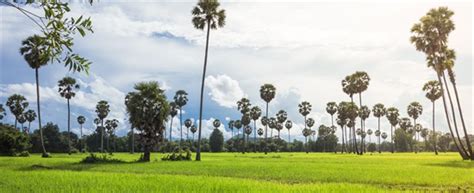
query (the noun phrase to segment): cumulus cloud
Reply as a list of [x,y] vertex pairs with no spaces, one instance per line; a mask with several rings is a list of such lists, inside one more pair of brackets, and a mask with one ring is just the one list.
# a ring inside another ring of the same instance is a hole
[[213,75],[206,77],[206,86],[209,90],[209,94],[212,100],[216,102],[221,106],[229,108],[236,107],[236,102],[246,95],[240,87],[238,82],[227,75],[223,75],[211,76]]

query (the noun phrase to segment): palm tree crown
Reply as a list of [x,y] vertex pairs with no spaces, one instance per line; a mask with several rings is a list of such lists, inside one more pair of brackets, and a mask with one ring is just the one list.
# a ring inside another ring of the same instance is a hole
[[249,112],[250,111],[250,107],[251,105],[249,99],[245,98],[240,99],[242,100],[237,101],[237,106],[239,111],[243,114],[245,114]]
[[250,115],[252,119],[256,121],[257,120],[259,119],[262,113],[261,109],[257,106],[253,106],[250,110]]
[[226,17],[225,10],[221,9],[219,9],[220,3],[216,0],[200,0],[197,4],[192,10],[192,16],[193,14],[192,22],[195,28],[197,29],[204,30],[207,24],[210,29],[215,29],[224,27]]
[[75,79],[71,77],[64,77],[64,78],[58,81],[58,92],[60,93],[61,97],[63,97],[69,100],[70,99],[74,97],[76,93],[75,94],[74,89],[78,89],[80,88],[79,84],[76,83],[76,79]]
[[47,54],[45,43],[45,41],[43,37],[37,35],[33,35],[22,41],[22,47],[20,48],[20,52],[23,56],[25,60],[29,65],[32,69],[37,69],[48,64],[49,58]]
[[83,116],[81,115],[77,117],[77,122],[81,125],[85,123],[86,122],[86,118]]
[[408,115],[414,119],[416,119],[422,114],[423,110],[423,108],[420,103],[416,102],[412,102],[407,108],[407,111]]
[[271,84],[265,84],[261,86],[260,91],[260,95],[261,99],[268,103],[275,97],[276,93],[276,88]]
[[423,87],[423,92],[424,90],[426,92],[425,96],[432,102],[436,101],[438,99],[442,96],[441,84],[437,81],[436,80],[432,80],[425,83],[425,85]]
[[299,113],[304,116],[306,116],[310,113],[312,109],[312,105],[308,102],[306,101],[304,101],[298,105],[299,109]]
[[338,106],[337,106],[336,102],[329,102],[327,103],[326,112],[329,113],[331,116],[334,115],[337,111]]

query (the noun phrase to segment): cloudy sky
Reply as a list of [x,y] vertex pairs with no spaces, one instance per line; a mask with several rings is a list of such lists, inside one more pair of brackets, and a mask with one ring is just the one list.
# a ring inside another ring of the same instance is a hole
[[[213,120],[217,118],[225,123],[220,129],[224,130],[227,120],[241,118],[235,106],[238,99],[248,97],[253,105],[265,106],[259,95],[259,86],[265,83],[273,83],[277,89],[277,96],[270,104],[270,114],[285,108],[296,125],[291,131],[292,138],[301,138],[302,116],[298,114],[297,104],[304,100],[311,102],[313,109],[310,116],[316,120],[316,125],[331,123],[330,116],[324,111],[328,101],[346,101],[350,98],[342,92],[340,81],[347,75],[359,70],[367,71],[371,78],[369,88],[363,95],[363,103],[371,107],[376,103],[381,103],[399,108],[405,118],[407,105],[413,101],[419,101],[425,108],[419,122],[430,129],[432,109],[421,88],[424,83],[435,78],[435,74],[426,67],[423,54],[416,51],[409,41],[411,26],[432,7],[447,6],[456,13],[453,17],[457,29],[451,34],[449,45],[457,51],[456,71],[460,95],[468,128],[472,126],[473,87],[472,70],[472,3],[465,1],[448,2],[444,1],[396,1],[342,1],[292,2],[277,1],[267,2],[247,2],[224,2],[220,5],[227,13],[226,27],[211,32],[208,69],[206,80],[204,118],[204,137],[210,133]],[[72,16],[84,15],[92,18],[95,33],[76,39],[74,50],[93,62],[90,75],[69,73],[61,64],[52,64],[40,70],[43,121],[56,123],[65,131],[67,123],[66,101],[57,94],[57,80],[65,76],[72,76],[79,80],[81,89],[71,102],[72,121],[79,115],[87,116],[86,133],[92,132],[95,104],[100,100],[108,100],[111,106],[110,118],[117,118],[121,122],[118,134],[123,135],[130,129],[124,105],[124,96],[132,90],[134,84],[141,81],[158,81],[170,100],[176,91],[182,89],[189,93],[189,102],[184,108],[183,118],[197,118],[199,109],[199,93],[204,51],[205,33],[192,27],[190,13],[195,1],[177,2],[117,2],[99,1],[92,5],[77,3],[72,4]],[[4,103],[11,94],[18,93],[26,95],[32,109],[35,105],[34,72],[24,61],[18,51],[21,40],[39,31],[34,24],[16,10],[9,7],[1,6],[0,29],[0,103]],[[440,131],[447,131],[442,110],[436,114]],[[368,128],[376,128],[376,118],[370,117],[366,124]],[[382,118],[382,131],[389,131],[389,123]],[[174,119],[174,137],[178,137],[178,120]],[[25,7],[33,12],[41,13],[40,9],[33,7]],[[7,122],[13,123],[14,119],[8,111]],[[73,130],[78,133],[78,124],[73,121]],[[226,130],[225,137],[230,136],[230,131]],[[437,109],[443,109],[440,102]]]

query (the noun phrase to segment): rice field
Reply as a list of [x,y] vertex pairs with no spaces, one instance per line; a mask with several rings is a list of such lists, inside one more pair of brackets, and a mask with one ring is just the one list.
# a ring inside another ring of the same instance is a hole
[[267,155],[260,153],[241,154],[237,153],[204,153],[201,162],[190,161],[174,162],[160,161],[164,154],[158,153],[152,153],[153,162],[147,163],[134,162],[139,158],[140,154],[117,153],[112,157],[127,161],[123,163],[91,164],[82,164],[78,162],[88,154],[76,154],[70,156],[66,154],[53,154],[53,158],[42,158],[36,154],[29,157],[0,157],[0,192],[186,192],[370,192],[435,192],[440,191],[463,192],[474,192],[474,162],[460,160],[459,156],[454,153],[443,153],[437,156],[430,153],[399,153],[393,154],[387,153],[359,156],[355,155],[326,153],[271,153]]

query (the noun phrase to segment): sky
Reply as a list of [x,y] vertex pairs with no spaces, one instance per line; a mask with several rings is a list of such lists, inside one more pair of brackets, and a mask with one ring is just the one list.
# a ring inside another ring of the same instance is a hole
[[[432,106],[421,89],[424,83],[437,77],[426,65],[424,54],[417,51],[409,41],[410,29],[429,9],[441,6],[447,6],[456,13],[452,18],[457,28],[450,34],[449,45],[457,54],[455,69],[459,92],[467,128],[472,128],[473,87],[472,64],[473,4],[468,1],[312,1],[299,2],[280,1],[225,1],[220,4],[227,14],[225,28],[211,31],[208,66],[206,79],[203,120],[203,136],[208,137],[213,128],[212,123],[213,119],[220,119],[223,123],[220,128],[227,139],[231,134],[226,121],[241,118],[236,106],[236,101],[243,97],[248,97],[253,105],[257,105],[264,109],[265,102],[259,98],[259,87],[267,82],[276,86],[277,94],[269,105],[269,114],[274,115],[280,109],[287,110],[289,119],[295,123],[291,131],[291,139],[302,139],[303,118],[298,112],[297,105],[303,101],[308,101],[314,106],[310,116],[316,120],[316,125],[331,125],[331,116],[325,112],[326,103],[332,101],[338,102],[351,100],[342,92],[341,81],[344,77],[357,71],[366,71],[371,79],[368,89],[362,94],[363,104],[371,107],[377,103],[383,103],[387,108],[393,106],[399,108],[402,117],[407,117],[406,108],[410,102],[417,101],[423,105],[423,113],[417,121],[427,128],[431,128]],[[67,129],[67,111],[66,100],[57,94],[57,81],[67,75],[77,79],[81,87],[75,98],[71,100],[72,131],[79,134],[79,126],[75,120],[77,116],[84,115],[87,119],[83,132],[87,134],[94,130],[95,106],[99,100],[107,100],[112,108],[108,118],[116,118],[121,122],[116,134],[123,135],[130,131],[123,99],[138,81],[158,81],[170,101],[177,90],[186,90],[189,94],[189,102],[183,109],[183,119],[197,119],[199,114],[199,95],[204,55],[205,33],[192,27],[191,11],[196,1],[143,1],[125,2],[97,1],[92,6],[77,1],[72,3],[70,16],[84,15],[92,18],[94,33],[83,38],[76,37],[73,50],[93,62],[89,75],[69,72],[62,64],[52,64],[40,69],[41,103],[43,124],[54,121],[63,130]],[[30,108],[35,109],[36,99],[34,73],[19,54],[20,41],[39,31],[30,20],[11,7],[0,6],[0,103],[4,104],[9,96],[15,93],[24,94],[30,103]],[[437,130],[448,131],[443,112],[441,102],[437,102],[436,118]],[[378,120],[372,116],[366,122],[366,128],[376,130]],[[173,121],[173,138],[179,137],[179,121],[176,116]],[[390,127],[386,118],[381,118],[381,130],[389,133]],[[33,6],[25,6],[29,10],[41,15],[41,9]],[[5,122],[14,123],[14,118],[8,110]],[[31,126],[37,129],[37,121]],[[288,131],[284,130],[282,134],[286,136]],[[340,137],[340,128],[336,134]]]

